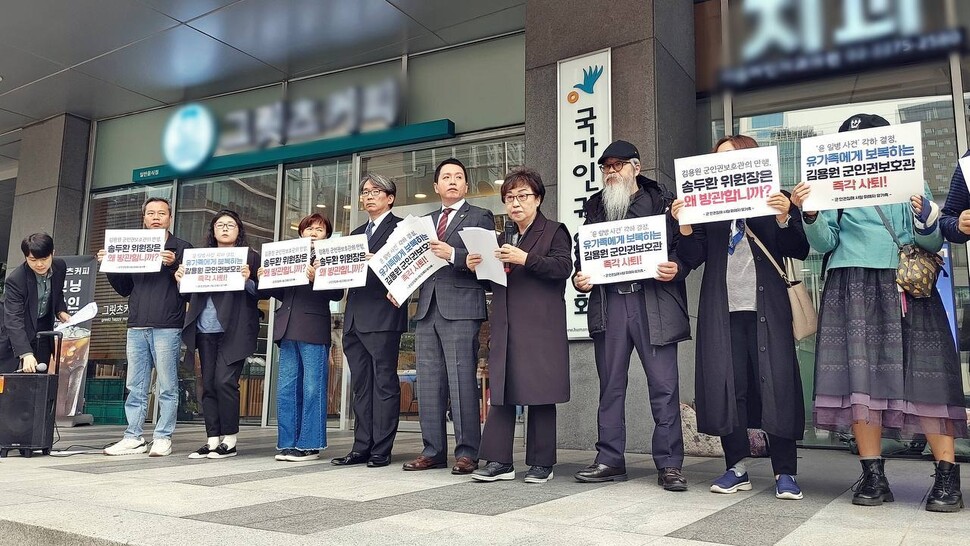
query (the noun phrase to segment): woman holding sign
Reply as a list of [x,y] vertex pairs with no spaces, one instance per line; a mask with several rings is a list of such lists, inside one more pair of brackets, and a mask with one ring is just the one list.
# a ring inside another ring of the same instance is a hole
[[[526,463],[530,468],[525,476],[526,483],[543,483],[553,478],[553,467],[556,461],[556,404],[569,401],[569,364],[564,293],[566,281],[572,272],[571,237],[563,224],[546,219],[539,209],[546,190],[538,173],[529,168],[516,168],[507,175],[500,191],[508,214],[515,226],[508,229],[511,238],[500,237],[501,247],[495,251],[495,258],[506,264],[507,286],[493,284],[489,365],[491,405],[482,435],[479,456],[489,461],[485,467],[473,472],[472,478],[479,481],[513,480],[516,476],[511,459],[517,405],[529,405],[526,456]],[[484,259],[481,254],[469,254],[465,263],[473,272]]]
[[[907,203],[832,210],[802,212],[810,245],[827,256],[826,278],[820,308],[816,355],[814,424],[821,429],[852,433],[858,445],[863,474],[854,488],[853,505],[875,506],[894,500],[884,469],[880,446],[884,428],[890,437],[923,433],[933,451],[936,479],[925,504],[928,511],[953,512],[963,507],[958,465],[954,464],[954,436],[967,437],[967,423],[959,359],[941,298],[934,285],[928,297],[914,297],[900,288],[896,281],[901,245],[914,244],[930,253],[938,252],[942,244],[938,209],[927,189],[925,195],[913,195]],[[844,121],[838,132],[886,126],[890,123],[878,115],[857,114]],[[792,201],[799,205],[810,195],[811,186],[802,182],[793,189]]]
[[[314,266],[308,261],[306,267],[307,284],[259,291],[261,297],[275,297],[279,304],[275,316],[273,339],[280,347],[277,403],[278,413],[278,453],[275,458],[280,461],[302,461],[316,459],[326,446],[327,397],[331,327],[330,301],[340,301],[343,296],[343,290],[329,290],[313,291],[312,284],[315,274]],[[298,226],[300,236],[315,241],[329,238],[332,233],[332,224],[320,214],[312,214],[301,219]],[[262,280],[263,270],[260,266],[256,276]]]
[[[777,498],[796,500],[803,496],[794,477],[797,473],[796,441],[802,438],[805,424],[803,397],[792,328],[792,314],[785,283],[773,263],[784,264],[784,258],[805,259],[809,250],[799,213],[784,192],[769,195],[768,204],[778,211],[777,215],[708,223],[694,226],[681,224],[678,252],[692,269],[706,263],[700,293],[697,330],[695,387],[698,431],[720,436],[728,470],[709,487],[712,492],[725,494],[751,489],[745,462],[751,451],[747,431],[748,427],[764,429],[768,437]],[[747,136],[725,136],[715,144],[714,153],[758,147],[757,141]],[[677,218],[685,203],[678,199],[672,205],[672,214]]]
[[[248,249],[247,259],[240,272],[245,281],[243,290],[191,293],[181,337],[187,348],[187,359],[192,358],[198,349],[203,385],[203,415],[206,427],[207,443],[188,456],[193,459],[207,458],[218,459],[235,456],[240,406],[239,380],[245,360],[255,352],[259,328],[258,294],[251,273],[258,269],[260,262],[259,254],[248,247],[245,226],[236,212],[222,209],[211,219],[204,246],[212,248],[244,247]],[[181,264],[175,275],[176,281],[181,284],[186,274],[186,266]]]

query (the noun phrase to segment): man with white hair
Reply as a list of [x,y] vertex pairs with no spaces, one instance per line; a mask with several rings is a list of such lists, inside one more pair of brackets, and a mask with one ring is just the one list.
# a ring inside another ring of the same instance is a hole
[[603,189],[588,199],[584,207],[585,225],[658,215],[666,215],[667,229],[668,261],[660,264],[655,278],[628,282],[593,285],[588,274],[582,273],[578,247],[573,282],[577,290],[590,294],[587,316],[589,331],[594,341],[595,358],[600,384],[597,455],[593,464],[575,474],[577,480],[583,482],[623,481],[627,479],[624,454],[626,445],[625,404],[630,358],[635,347],[646,373],[652,414],[655,422],[651,451],[658,471],[658,483],[669,491],[686,491],[688,482],[681,472],[684,453],[680,411],[677,357],[677,343],[690,338],[684,279],[689,271],[675,253],[680,230],[668,210],[674,197],[666,187],[640,174],[640,157],[637,148],[629,142],[618,140],[608,146],[598,161],[603,175]]

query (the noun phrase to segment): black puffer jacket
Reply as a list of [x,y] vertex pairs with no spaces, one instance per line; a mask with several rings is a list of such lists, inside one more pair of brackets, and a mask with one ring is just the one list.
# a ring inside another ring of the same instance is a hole
[[[639,189],[633,196],[626,218],[637,218],[662,214],[666,215],[667,225],[668,260],[677,263],[678,271],[673,280],[666,282],[649,279],[642,281],[644,289],[639,292],[645,300],[651,345],[662,346],[690,339],[690,326],[688,317],[685,279],[690,270],[677,254],[677,245],[680,237],[678,224],[669,211],[674,195],[662,184],[638,174],[637,181]],[[588,328],[591,335],[604,332],[607,328],[606,297],[604,285],[596,285],[590,293],[587,314]],[[607,222],[600,191],[588,199],[584,207],[585,225]],[[581,270],[578,245],[575,249],[575,265],[577,273]]]

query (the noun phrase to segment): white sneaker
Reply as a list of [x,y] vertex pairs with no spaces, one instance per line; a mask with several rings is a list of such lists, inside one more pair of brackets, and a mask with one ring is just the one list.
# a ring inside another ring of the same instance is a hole
[[167,438],[158,438],[153,440],[150,452],[149,453],[149,457],[160,457],[170,455],[172,451],[172,446],[171,439]]
[[144,439],[140,437],[138,438],[125,438],[118,442],[104,449],[103,453],[108,456],[129,455],[140,454],[144,453],[148,450],[147,445]]

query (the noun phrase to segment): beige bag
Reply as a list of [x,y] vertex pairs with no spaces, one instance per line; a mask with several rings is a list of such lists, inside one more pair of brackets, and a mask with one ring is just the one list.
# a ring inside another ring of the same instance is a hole
[[795,340],[799,341],[816,333],[818,316],[814,304],[803,282],[796,280],[789,280],[795,277],[793,271],[789,273],[782,269],[755,234],[746,225],[746,231],[763,252],[786,284],[791,306],[793,322],[793,333]]

